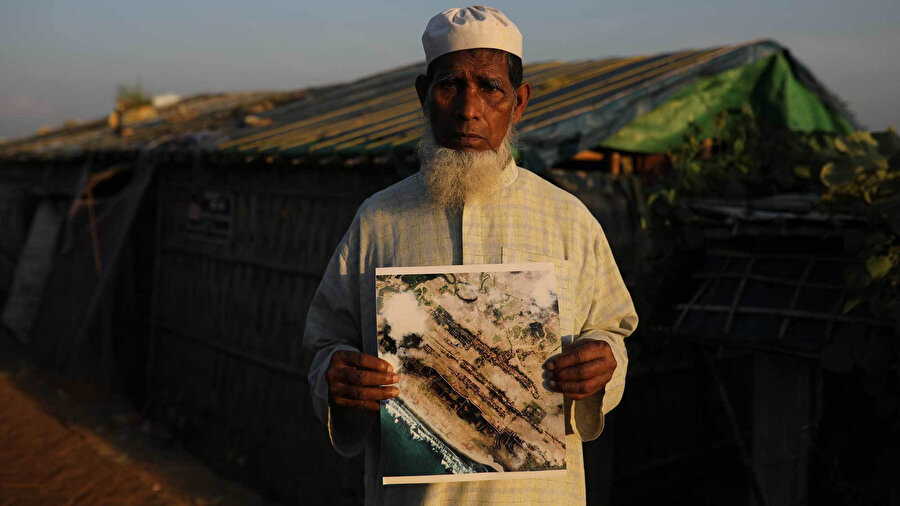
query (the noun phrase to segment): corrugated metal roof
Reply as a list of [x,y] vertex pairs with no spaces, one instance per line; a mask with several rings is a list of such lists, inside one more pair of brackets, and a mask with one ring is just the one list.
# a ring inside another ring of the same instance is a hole
[[204,94],[186,98],[173,105],[160,109],[154,118],[125,125],[130,131],[128,136],[117,135],[107,122],[107,117],[55,129],[50,132],[13,140],[0,144],[0,158],[15,159],[51,159],[81,156],[88,152],[133,151],[145,148],[190,142],[199,135],[227,140],[223,131],[229,129],[239,131],[238,126],[245,115],[256,109],[262,110],[271,108],[288,101],[295,100],[305,95],[305,90],[288,91],[258,91],[215,94]]
[[[529,64],[524,67],[525,77],[533,86],[532,99],[518,127],[528,166],[540,169],[597,145],[638,116],[658,106],[678,90],[698,79],[765,58],[785,49],[773,41],[754,41],[738,45],[651,55],[568,62],[557,61]],[[405,155],[412,152],[422,132],[423,119],[414,86],[416,76],[424,73],[426,67],[420,63],[365,78],[351,83],[307,90],[304,97],[262,114],[272,124],[267,127],[246,128],[223,123],[204,146],[223,153],[301,158],[381,156],[391,153]],[[831,107],[852,119],[848,111],[798,64],[800,78]],[[51,137],[24,144],[11,143],[0,147],[0,157],[45,148],[49,142],[65,143],[67,139]],[[93,135],[105,138],[93,144],[78,139],[77,149],[112,149],[121,144],[94,131]]]
[[[415,65],[380,77],[379,82],[360,82],[343,89],[331,90],[325,97],[310,97],[309,114],[302,110],[290,112],[302,118],[295,121],[285,122],[280,126],[221,144],[220,149],[248,153],[281,154],[290,156],[305,155],[340,155],[381,154],[392,149],[412,148],[422,133],[422,116],[417,96],[413,86],[415,76],[424,73],[424,65]],[[593,109],[619,94],[637,89],[642,85],[672,73],[685,70],[700,64],[724,50],[711,49],[700,51],[692,50],[660,55],[570,62],[544,62],[525,66],[525,78],[533,85],[533,98],[519,126],[520,133],[524,139],[528,134]],[[379,87],[378,92],[372,94],[372,87]]]
[[[525,79],[533,85],[532,99],[519,126],[520,140],[533,164],[547,166],[597,145],[639,115],[653,109],[682,87],[700,78],[763,59],[786,49],[771,41],[753,41],[743,44],[699,50],[690,50],[647,56],[623,57],[571,62],[548,62],[525,65]],[[423,121],[413,83],[416,75],[424,73],[424,64],[403,68],[344,86],[331,88],[318,95],[314,93],[283,116],[274,110],[275,127],[220,144],[219,148],[230,153],[319,157],[328,156],[353,157],[363,155],[379,156],[391,152],[412,151],[422,132]],[[819,93],[828,105],[850,117],[849,112],[818,83],[811,81],[809,87]],[[813,80],[810,73],[802,68],[802,79]]]

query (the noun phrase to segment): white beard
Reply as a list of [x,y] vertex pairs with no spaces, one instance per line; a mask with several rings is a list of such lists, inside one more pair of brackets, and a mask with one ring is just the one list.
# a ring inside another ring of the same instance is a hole
[[516,144],[517,138],[512,121],[501,145],[497,150],[475,151],[460,151],[439,146],[435,141],[430,122],[426,119],[424,133],[418,151],[422,166],[422,175],[432,201],[435,205],[456,211],[461,210],[466,203],[473,202],[498,190],[502,182],[501,172],[512,158],[512,152]]

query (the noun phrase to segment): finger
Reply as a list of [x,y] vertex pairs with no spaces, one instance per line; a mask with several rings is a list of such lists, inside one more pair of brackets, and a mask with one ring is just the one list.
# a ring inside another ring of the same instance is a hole
[[549,381],[550,388],[558,392],[563,393],[566,397],[570,397],[579,400],[590,396],[602,390],[610,379],[604,376],[582,381]]
[[338,370],[337,379],[341,380],[345,383],[353,385],[372,386],[376,386],[393,384],[399,382],[399,377],[398,373],[378,372],[368,370],[349,367],[344,367]]
[[342,350],[335,353],[340,355],[340,360],[345,363],[354,367],[368,370],[384,372],[393,372],[393,367],[388,362],[371,355],[365,353]]
[[358,400],[339,398],[335,398],[333,401],[335,405],[347,408],[358,409],[362,409],[372,411],[378,411],[380,408],[380,403],[376,401]]
[[582,381],[612,373],[615,367],[610,361],[603,358],[592,361],[574,365],[561,369],[549,372],[549,378],[558,381]]
[[369,387],[353,385],[342,383],[336,383],[331,390],[332,397],[337,398],[343,398],[355,400],[371,400],[378,401],[393,398],[399,396],[399,389],[396,387],[378,387],[380,386]]
[[591,340],[582,345],[577,345],[568,351],[552,357],[545,363],[544,367],[548,370],[557,370],[572,366],[572,365],[587,362],[598,359],[606,355],[605,351],[609,348],[609,345],[603,341]]
[[399,390],[395,387],[366,387],[341,383],[337,383],[331,390],[332,397],[339,397],[356,400],[371,400],[378,401],[393,398],[399,395]]

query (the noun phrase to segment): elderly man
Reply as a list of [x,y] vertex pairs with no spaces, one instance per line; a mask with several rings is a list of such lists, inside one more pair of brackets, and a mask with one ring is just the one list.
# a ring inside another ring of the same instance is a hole
[[[594,439],[602,432],[604,415],[618,403],[623,392],[627,355],[622,341],[636,328],[637,317],[600,226],[586,208],[574,197],[515,164],[513,153],[515,141],[514,127],[527,107],[532,87],[522,81],[522,37],[515,25],[499,10],[484,7],[445,10],[430,20],[423,36],[428,72],[415,83],[427,124],[420,150],[420,172],[370,197],[362,206],[333,256],[309,310],[304,345],[316,353],[308,376],[316,412],[327,426],[333,447],[347,457],[365,449],[366,504],[577,504],[586,502],[581,441]],[[567,431],[567,474],[562,478],[464,482],[423,485],[381,485],[379,401],[398,396],[398,376],[387,362],[376,358],[376,322],[374,308],[374,271],[376,267],[529,262],[554,262],[559,284],[560,322],[565,350],[545,363],[549,387],[565,394]]]

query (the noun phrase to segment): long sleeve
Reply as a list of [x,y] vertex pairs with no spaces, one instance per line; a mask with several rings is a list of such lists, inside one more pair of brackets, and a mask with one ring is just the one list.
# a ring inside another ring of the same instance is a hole
[[303,340],[304,347],[315,353],[308,376],[312,401],[316,415],[326,425],[333,446],[340,455],[349,456],[357,454],[364,448],[366,436],[371,428],[374,418],[371,413],[331,406],[329,402],[329,390],[326,376],[333,354],[340,350],[362,351],[360,317],[359,286],[359,216],[357,215],[331,258],[309,309]]
[[605,341],[610,346],[617,363],[613,376],[603,391],[581,401],[573,401],[570,422],[576,434],[584,441],[596,439],[603,430],[604,415],[617,406],[623,395],[628,362],[624,339],[635,330],[638,320],[631,298],[621,276],[601,227],[597,223],[595,237],[585,255],[583,270],[579,279],[577,294],[582,295],[578,303],[579,314],[585,315],[578,339],[597,339]]

